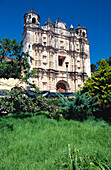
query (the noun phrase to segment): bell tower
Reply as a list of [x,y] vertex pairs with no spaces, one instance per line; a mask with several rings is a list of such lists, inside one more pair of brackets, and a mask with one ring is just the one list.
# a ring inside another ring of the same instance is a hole
[[33,38],[35,30],[40,28],[40,16],[36,13],[34,11],[32,7],[31,10],[32,11],[30,11],[24,15],[24,30],[22,36],[23,34],[23,40],[24,38],[23,43],[23,51],[25,52],[29,51],[29,55],[32,56],[32,50]]
[[32,8],[31,7],[31,11],[30,11],[24,15],[24,28],[29,27],[29,26],[32,27],[40,27],[40,16],[32,10],[34,9]]
[[[40,16],[36,13],[34,11],[32,7],[31,11],[30,11],[24,15],[24,30],[22,36],[23,34],[23,51],[26,52],[28,51],[30,56],[34,57],[33,56],[33,51],[32,53],[33,49],[32,46],[34,42],[33,43],[34,39],[33,39],[35,31],[40,28]],[[28,61],[31,67],[30,69],[32,69],[32,65],[29,57],[28,60]],[[27,84],[26,87],[27,90],[29,88]],[[30,80],[31,82],[31,79]]]
[[82,38],[87,40],[87,29],[83,27],[79,24],[78,28],[76,28],[76,34],[80,36]]

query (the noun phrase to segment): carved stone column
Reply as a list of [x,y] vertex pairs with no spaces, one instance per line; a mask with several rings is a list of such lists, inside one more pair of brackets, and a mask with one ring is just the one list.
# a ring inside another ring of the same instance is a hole
[[41,54],[42,50],[40,49],[39,49],[38,62],[38,67],[41,67],[42,65],[42,61]]
[[71,58],[71,72],[74,72],[74,59],[72,55]]

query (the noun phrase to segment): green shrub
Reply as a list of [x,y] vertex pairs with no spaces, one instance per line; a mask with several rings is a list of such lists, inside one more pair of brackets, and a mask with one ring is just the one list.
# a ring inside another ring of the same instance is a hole
[[48,104],[51,105],[59,106],[59,100],[57,99],[47,99]]
[[81,91],[76,92],[78,93],[74,93],[75,97],[71,98],[73,99],[69,101],[69,99],[64,97],[64,96],[60,94],[58,95],[60,103],[59,103],[61,110],[61,112],[64,117],[65,118],[70,119],[74,119],[81,120],[86,119],[88,116],[93,115],[91,114],[97,110],[97,107],[96,106],[100,103],[96,102],[96,100],[97,96],[93,97],[92,98],[87,95],[88,93],[89,92],[83,93],[81,93]]
[[40,111],[40,110],[44,111],[48,111],[50,116],[52,116],[52,112],[56,111],[56,109],[54,105],[53,104],[49,104],[47,99],[40,94],[40,93],[33,96],[34,97],[28,96],[27,97],[27,92],[22,90],[13,89],[13,90],[9,92],[8,96],[5,97],[0,99],[0,110],[2,114],[3,112],[10,113],[15,113],[26,112],[30,112],[34,113]]
[[91,97],[98,95],[98,101],[100,101],[100,106],[101,110],[107,107],[111,102],[109,104],[109,93],[111,96],[111,68],[107,62],[107,61],[103,59],[98,62],[99,66],[98,70],[93,73],[91,77],[92,78],[88,78],[85,83],[83,88],[83,92],[87,92],[88,90],[89,96],[93,96]]
[[96,118],[101,118],[105,120],[106,121],[111,122],[111,95],[108,94],[107,101],[108,101],[108,105],[104,108],[98,110],[100,111],[95,112],[94,115]]

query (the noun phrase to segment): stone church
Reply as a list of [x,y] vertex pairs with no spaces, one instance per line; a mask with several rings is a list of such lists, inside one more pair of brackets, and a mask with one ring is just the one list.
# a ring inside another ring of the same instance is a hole
[[29,53],[33,58],[34,59],[32,63],[31,64],[31,69],[37,69],[37,75],[39,75],[39,77],[29,81],[32,81],[36,83],[40,90],[55,92],[74,92],[78,90],[79,88],[83,86],[86,79],[91,76],[90,63],[90,56],[89,43],[87,37],[87,29],[79,25],[78,28],[73,28],[72,24],[70,28],[67,28],[66,23],[64,23],[60,21],[56,21],[54,25],[49,18],[47,22],[46,22],[44,26],[40,26],[40,16],[31,9],[31,11],[30,11],[24,15],[24,29],[23,33],[24,43],[23,41],[24,48],[24,52],[29,51]]

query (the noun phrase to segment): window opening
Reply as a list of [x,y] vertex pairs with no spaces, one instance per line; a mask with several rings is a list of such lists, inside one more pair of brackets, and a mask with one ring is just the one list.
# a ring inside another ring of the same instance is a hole
[[63,66],[63,65],[65,58],[66,57],[60,56],[58,58],[58,66]]
[[32,18],[32,23],[36,24],[34,23],[36,23],[36,19],[34,18]]
[[59,66],[62,66],[62,59],[59,58]]
[[85,37],[85,32],[83,32],[83,37]]

